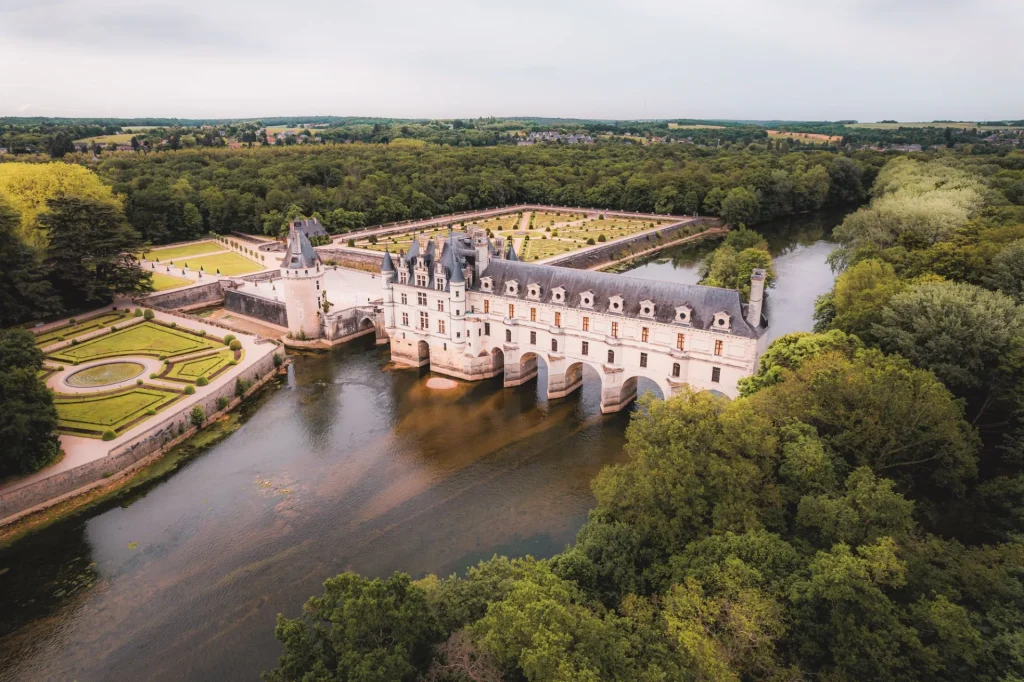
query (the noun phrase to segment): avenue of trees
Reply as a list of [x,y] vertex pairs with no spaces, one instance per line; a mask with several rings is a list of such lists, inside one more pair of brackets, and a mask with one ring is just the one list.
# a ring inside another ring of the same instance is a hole
[[[628,462],[604,469],[592,484],[597,503],[573,545],[549,560],[498,558],[482,562],[461,577],[411,579],[403,573],[374,580],[347,573],[331,578],[297,618],[279,616],[276,635],[286,646],[278,667],[264,675],[269,682],[424,680],[435,682],[489,681],[848,680],[1019,680],[1024,669],[1024,312],[1021,299],[1024,211],[1000,186],[1001,168],[945,159],[890,162],[871,187],[872,204],[849,216],[840,229],[836,287],[817,306],[818,329],[776,339],[735,401],[688,392],[663,402],[646,398],[627,429]],[[705,278],[728,273],[727,262],[761,243],[741,230],[706,263]]]

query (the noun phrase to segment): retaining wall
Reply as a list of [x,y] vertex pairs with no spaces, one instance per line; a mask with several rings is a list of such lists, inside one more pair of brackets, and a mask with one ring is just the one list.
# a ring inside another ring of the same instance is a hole
[[220,281],[213,281],[209,283],[171,292],[151,294],[138,301],[143,305],[171,309],[218,303],[224,296],[224,288]]
[[336,248],[318,248],[317,250],[324,261],[330,261],[344,267],[379,273],[383,264],[384,253],[364,250],[334,247]]
[[721,227],[726,224],[719,218],[709,218],[701,217],[694,221],[681,224],[670,225],[663,228],[585,251],[570,253],[558,258],[547,260],[542,264],[579,269],[590,269],[613,263],[657,246],[659,241],[666,243],[716,227]]
[[280,301],[270,300],[247,293],[230,290],[224,293],[224,306],[226,310],[288,328],[288,323],[286,305]]
[[[125,475],[145,464],[142,460],[151,456],[155,458],[196,433],[198,429],[190,425],[189,414],[195,405],[201,405],[207,415],[208,424],[223,412],[230,411],[274,376],[273,354],[269,354],[247,369],[241,377],[255,382],[243,398],[236,398],[234,378],[197,402],[177,409],[172,408],[152,419],[152,424],[136,437],[110,451],[107,456],[10,491],[0,491],[0,526],[13,522],[25,514],[45,508],[103,483],[115,480],[118,475]],[[217,410],[217,399],[227,396],[230,401],[224,410]]]

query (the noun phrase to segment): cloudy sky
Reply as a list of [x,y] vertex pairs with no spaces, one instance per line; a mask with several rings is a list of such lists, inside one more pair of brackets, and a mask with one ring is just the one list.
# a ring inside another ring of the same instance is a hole
[[0,115],[236,117],[307,114],[410,117],[529,116],[600,118],[896,119],[901,120],[1024,118],[1024,0],[535,0],[462,2],[458,0],[307,0],[303,2],[244,0],[0,0]]

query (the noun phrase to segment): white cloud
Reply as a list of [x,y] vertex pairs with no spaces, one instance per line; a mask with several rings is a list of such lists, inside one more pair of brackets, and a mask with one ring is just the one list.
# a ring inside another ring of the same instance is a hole
[[370,1],[283,3],[264,0],[0,0],[0,114],[220,117],[318,114],[429,117],[520,115],[609,118],[665,117],[922,119],[1024,117],[1024,89],[1019,87],[1024,6],[1016,0],[871,0],[826,4],[810,0],[757,0],[540,2]]

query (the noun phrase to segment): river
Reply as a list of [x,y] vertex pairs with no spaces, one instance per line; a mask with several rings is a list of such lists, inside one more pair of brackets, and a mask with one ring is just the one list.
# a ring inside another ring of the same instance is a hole
[[[230,681],[253,680],[275,664],[280,648],[273,636],[275,614],[297,615],[305,598],[319,591],[322,580],[346,569],[377,577],[400,569],[413,575],[456,573],[493,554],[550,556],[572,541],[593,502],[588,483],[603,466],[620,461],[629,412],[600,415],[597,376],[585,376],[583,389],[565,400],[548,401],[538,390],[545,380],[506,390],[497,379],[438,392],[426,388],[427,373],[389,368],[387,350],[361,341],[329,354],[297,356],[280,388],[268,390],[241,428],[171,472],[30,535],[0,551],[0,680],[191,680]],[[827,240],[838,216],[813,215],[759,226],[775,254],[778,284],[770,293],[771,337],[810,327],[813,299],[831,286],[832,274],[824,260],[833,246]],[[699,258],[714,244],[676,248],[632,271],[633,276],[694,282]]]

